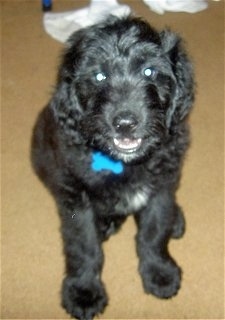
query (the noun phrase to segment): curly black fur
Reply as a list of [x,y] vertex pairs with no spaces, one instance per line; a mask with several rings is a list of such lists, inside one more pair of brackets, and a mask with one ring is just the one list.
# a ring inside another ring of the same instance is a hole
[[[121,226],[129,213],[133,212],[138,229],[136,240],[139,259],[139,268],[145,291],[161,298],[168,298],[174,296],[180,287],[181,271],[170,255],[167,248],[169,238],[180,238],[184,231],[184,220],[182,212],[175,202],[175,193],[178,183],[183,156],[188,144],[188,130],[185,121],[193,102],[193,72],[179,36],[168,30],[158,32],[142,20],[131,16],[122,18],[109,17],[106,21],[79,31],[72,35],[68,42],[59,71],[57,86],[50,102],[40,115],[34,130],[32,149],[32,159],[35,170],[55,197],[59,209],[66,262],[66,274],[62,289],[62,305],[74,317],[81,319],[89,319],[102,312],[107,304],[107,295],[101,279],[101,273],[104,259],[101,244],[105,240]],[[99,150],[112,158],[123,162],[124,170],[120,175],[107,170],[96,172],[91,168],[92,150]]]

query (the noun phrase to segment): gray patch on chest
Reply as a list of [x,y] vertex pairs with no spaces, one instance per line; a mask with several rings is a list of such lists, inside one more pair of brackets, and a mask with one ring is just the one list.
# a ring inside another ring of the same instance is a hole
[[137,211],[139,210],[147,204],[149,197],[149,192],[147,189],[143,188],[133,192],[130,191],[130,192],[125,191],[121,196],[121,199],[117,204],[115,209],[119,211],[121,210],[125,211],[129,213],[132,213],[132,211]]
[[129,210],[135,210],[135,211],[140,209],[147,204],[147,203],[149,196],[145,190],[140,190],[133,194],[129,194],[127,198]]

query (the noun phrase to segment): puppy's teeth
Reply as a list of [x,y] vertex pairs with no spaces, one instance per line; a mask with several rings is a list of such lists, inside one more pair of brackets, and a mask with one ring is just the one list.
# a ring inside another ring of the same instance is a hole
[[137,139],[131,139],[127,138],[121,139],[116,139],[115,137],[114,142],[115,146],[116,146],[122,150],[128,151],[131,150],[135,149],[140,146],[142,140],[141,138]]

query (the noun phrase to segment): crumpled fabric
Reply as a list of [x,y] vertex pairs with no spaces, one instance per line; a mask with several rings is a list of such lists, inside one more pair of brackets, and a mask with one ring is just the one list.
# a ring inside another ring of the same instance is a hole
[[[55,13],[49,12],[44,14],[43,21],[44,27],[46,32],[55,39],[61,42],[65,42],[73,32],[96,23],[102,20],[110,14],[120,17],[130,13],[131,11],[130,7],[126,5],[117,3],[117,0],[91,0],[90,6],[77,10],[60,13]],[[206,9],[208,5],[206,0],[143,0],[145,4],[149,6],[151,10],[159,14],[163,14],[165,11],[182,12],[195,13],[202,10]]]
[[66,41],[72,33],[82,28],[89,26],[98,22],[102,20],[110,14],[120,17],[129,14],[131,11],[130,7],[126,5],[122,5],[118,4],[117,0],[92,0],[90,6],[77,10],[60,13],[53,13],[49,12],[44,14],[43,21],[44,27],[46,32],[55,39],[61,42],[66,42]]
[[195,13],[206,9],[208,6],[207,0],[143,0],[151,9],[153,11],[159,14],[164,14],[166,10],[167,11],[176,12],[180,12]]

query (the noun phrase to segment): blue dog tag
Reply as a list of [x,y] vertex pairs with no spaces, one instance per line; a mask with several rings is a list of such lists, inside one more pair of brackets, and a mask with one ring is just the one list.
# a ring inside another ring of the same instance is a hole
[[99,171],[106,170],[112,171],[113,173],[118,174],[122,173],[123,171],[123,165],[122,161],[118,161],[114,160],[108,156],[98,151],[94,151],[92,155],[92,169],[97,172]]

